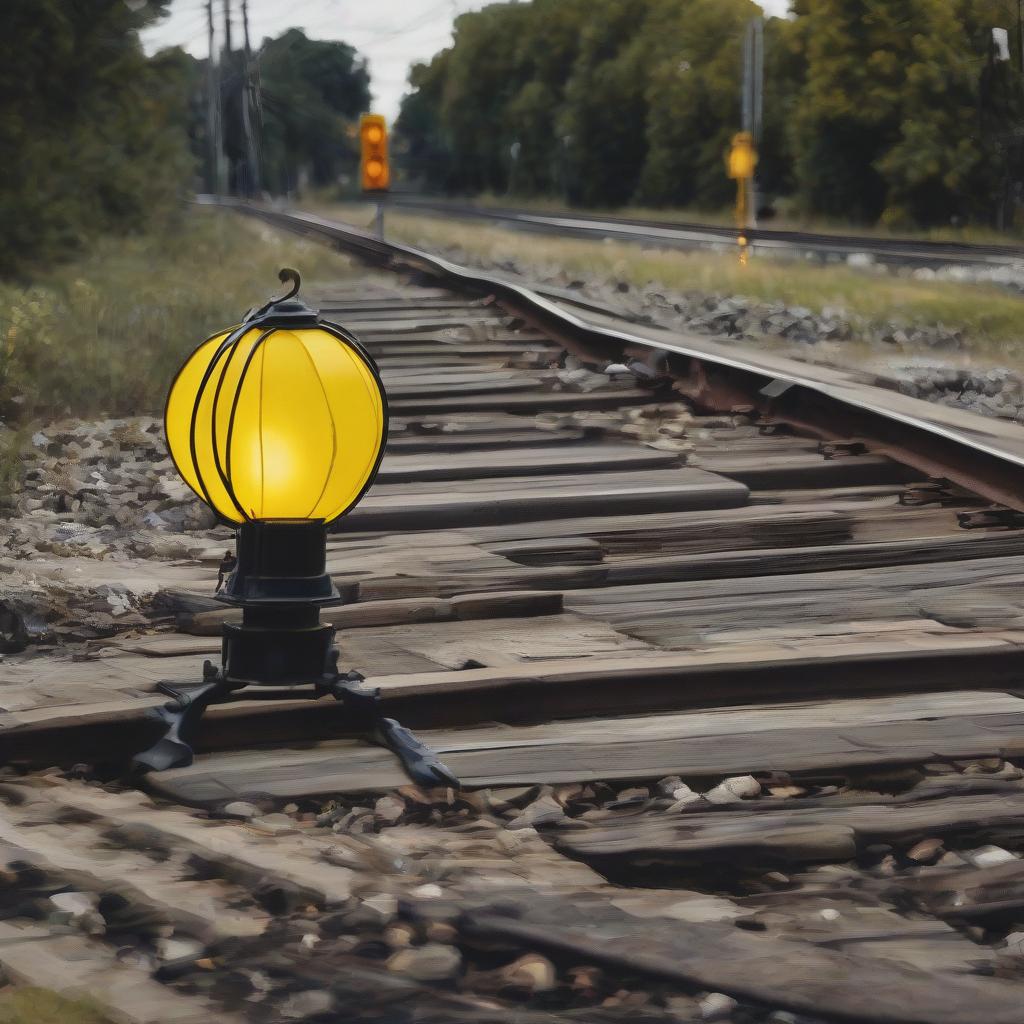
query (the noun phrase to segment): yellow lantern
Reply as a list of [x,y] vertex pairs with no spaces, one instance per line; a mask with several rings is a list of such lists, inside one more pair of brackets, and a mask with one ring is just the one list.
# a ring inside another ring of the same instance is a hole
[[187,360],[172,384],[165,411],[165,429],[172,458],[182,478],[225,522],[240,523],[250,520],[289,519],[333,521],[355,506],[372,481],[382,456],[387,427],[386,397],[376,367],[354,337],[341,327],[322,320],[301,302],[290,301],[298,289],[298,274],[285,269],[281,280],[293,280],[291,293],[249,315],[241,325],[207,339]]
[[378,689],[364,686],[360,672],[340,670],[333,626],[320,620],[320,608],[345,600],[327,571],[327,524],[351,510],[373,481],[381,460],[388,425],[385,391],[373,361],[352,335],[294,299],[301,283],[297,271],[284,268],[279,277],[293,284],[289,293],[249,313],[240,325],[206,339],[187,360],[172,383],[165,411],[165,427],[171,455],[181,476],[221,519],[236,526],[236,557],[227,556],[221,571],[231,573],[217,588],[217,599],[242,610],[242,617],[223,624],[221,665],[205,662],[202,683],[188,688],[162,683],[157,688],[173,700],[152,712],[161,729],[153,744],[132,759],[136,771],[163,770],[192,763],[194,736],[206,707],[254,693],[262,700],[269,694],[318,698],[329,695],[342,703],[345,722],[393,751],[416,784],[458,786],[458,780],[414,734],[383,714]]

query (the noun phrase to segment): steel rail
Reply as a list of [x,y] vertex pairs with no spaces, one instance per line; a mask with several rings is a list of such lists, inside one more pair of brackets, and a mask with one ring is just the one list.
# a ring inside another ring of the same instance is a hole
[[[571,211],[547,212],[505,207],[493,207],[429,197],[394,195],[385,200],[388,206],[401,210],[440,214],[510,224],[522,229],[567,237],[606,237],[624,241],[681,247],[706,246],[735,246],[737,232],[734,227],[696,222],[608,216]],[[765,228],[750,228],[745,234],[753,248],[779,251],[792,250],[844,257],[860,253],[869,254],[880,262],[926,266],[965,264],[998,266],[1024,262],[1024,246],[916,239],[875,237]]]
[[850,376],[746,351],[741,354],[695,337],[683,342],[665,330],[650,329],[643,333],[627,322],[594,322],[524,284],[480,270],[468,268],[418,248],[381,239],[360,228],[307,213],[226,200],[221,204],[297,233],[330,242],[368,262],[395,269],[410,267],[463,292],[491,297],[503,307],[579,354],[592,359],[619,361],[632,351],[657,350],[664,353],[677,387],[708,412],[758,411],[766,425],[784,423],[825,440],[854,439],[931,477],[945,478],[1000,505],[1024,512],[1024,431],[1013,425],[922,401],[857,381]]

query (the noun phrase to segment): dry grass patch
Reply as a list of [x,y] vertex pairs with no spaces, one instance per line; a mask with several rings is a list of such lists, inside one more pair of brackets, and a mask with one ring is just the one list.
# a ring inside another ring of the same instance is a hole
[[[446,218],[387,212],[387,236],[426,250],[453,252],[468,262],[497,267],[512,261],[527,278],[542,279],[562,272],[594,282],[625,281],[634,286],[651,286],[668,291],[716,296],[737,295],[762,302],[805,307],[818,314],[829,308],[866,326],[893,323],[908,327],[941,325],[962,331],[976,353],[1024,359],[1024,300],[994,285],[907,278],[877,271],[755,257],[744,268],[731,252],[650,250],[635,244],[556,238]],[[354,223],[367,225],[372,214],[368,206],[335,206],[323,212]]]
[[72,1000],[45,989],[27,987],[23,988],[10,988],[0,993],[0,1024],[111,1024],[96,1005],[87,1000]]
[[306,281],[327,276],[335,279],[350,271],[349,261],[325,248],[227,212],[200,208],[189,210],[176,228],[157,235],[104,239],[84,258],[54,270],[31,285],[0,284],[0,419],[10,425],[63,416],[155,414],[162,409],[167,387],[186,354],[213,331],[237,322],[247,309],[279,291],[278,268],[288,265],[300,268]]

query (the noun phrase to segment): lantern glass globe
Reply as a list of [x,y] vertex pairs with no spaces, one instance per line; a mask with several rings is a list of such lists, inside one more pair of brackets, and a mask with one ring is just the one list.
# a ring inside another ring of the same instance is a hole
[[334,520],[356,504],[372,479],[381,457],[387,426],[386,401],[376,369],[354,340],[322,327],[296,329],[256,327],[220,333],[202,344],[183,366],[170,389],[165,415],[166,433],[173,461],[185,482],[227,522],[278,519]]

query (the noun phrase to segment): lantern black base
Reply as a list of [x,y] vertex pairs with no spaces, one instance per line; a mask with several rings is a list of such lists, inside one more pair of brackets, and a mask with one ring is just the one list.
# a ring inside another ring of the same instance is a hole
[[313,608],[340,603],[342,599],[326,571],[326,524],[321,520],[268,519],[247,521],[239,526],[236,532],[237,563],[218,599],[229,604],[250,608],[262,606]]
[[134,771],[159,771],[191,765],[194,756],[192,746],[200,720],[209,706],[252,697],[259,699],[302,696],[290,687],[305,686],[311,699],[330,695],[344,704],[354,730],[395,752],[411,780],[422,786],[460,786],[458,781],[432,751],[396,722],[382,715],[378,689],[364,686],[361,674],[338,672],[338,650],[333,646],[334,628],[320,622],[319,607],[342,601],[326,570],[326,531],[324,523],[292,520],[248,521],[237,532],[237,564],[218,599],[243,608],[243,623],[223,626],[222,667],[205,662],[202,684],[190,688],[159,684],[158,688],[173,699],[153,713],[166,728],[157,743],[133,759]]
[[[409,730],[381,713],[379,689],[365,686],[363,676],[356,671],[345,674],[325,675],[308,696],[314,699],[329,695],[342,702],[349,713],[352,729],[394,752],[412,781],[425,788],[443,786],[459,789],[461,784],[430,748],[424,744]],[[237,684],[226,679],[208,660],[204,667],[205,682],[195,687],[173,687],[164,683],[158,684],[158,690],[173,699],[152,713],[165,725],[164,735],[149,748],[132,758],[132,770],[137,773],[186,767],[194,761],[193,745],[202,716],[210,705],[244,699]],[[276,697],[295,699],[294,690],[253,693],[258,700]]]

